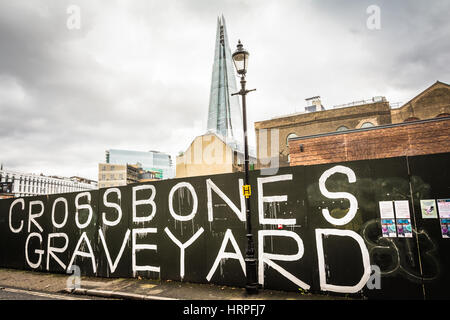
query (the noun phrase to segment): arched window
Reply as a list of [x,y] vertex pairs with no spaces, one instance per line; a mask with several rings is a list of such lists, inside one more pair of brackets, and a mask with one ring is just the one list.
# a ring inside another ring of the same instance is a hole
[[374,124],[370,122],[366,122],[362,124],[360,128],[365,128],[374,127]]
[[339,127],[338,127],[336,131],[344,131],[349,130],[349,128],[345,126],[341,126]]
[[290,133],[286,138],[286,146],[288,146],[288,143],[289,139],[294,138],[299,136],[294,133]]

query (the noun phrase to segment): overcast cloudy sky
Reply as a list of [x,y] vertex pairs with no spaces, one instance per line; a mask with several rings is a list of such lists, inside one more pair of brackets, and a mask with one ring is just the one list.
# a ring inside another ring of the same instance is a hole
[[[224,13],[231,47],[240,39],[251,54],[248,75],[248,88],[258,88],[248,96],[250,143],[255,146],[253,122],[302,110],[307,97],[320,95],[325,107],[383,95],[391,102],[405,102],[436,81],[450,83],[450,1],[397,1],[275,0],[237,0],[223,1],[201,0],[166,1],[136,0],[121,1],[37,0],[0,0],[0,162],[8,169],[29,172],[70,176],[77,175],[97,179],[98,163],[104,161],[105,149],[159,150],[174,155],[187,148],[194,136],[204,133],[206,125],[217,16]],[[66,10],[72,4],[81,9],[81,29],[69,29],[66,22],[71,16]],[[366,11],[371,4],[380,7],[380,29],[368,29],[366,21],[372,15]]]

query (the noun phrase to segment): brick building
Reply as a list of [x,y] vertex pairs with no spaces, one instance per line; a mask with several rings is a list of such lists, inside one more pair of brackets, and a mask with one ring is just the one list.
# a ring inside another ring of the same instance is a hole
[[[264,167],[261,163],[268,163],[263,159],[269,155],[274,156],[275,149],[279,158],[279,166],[287,166],[291,164],[291,156],[289,145],[289,140],[312,136],[335,132],[335,133],[375,127],[433,118],[450,116],[450,85],[437,81],[415,97],[398,108],[393,108],[384,97],[375,97],[369,100],[356,102],[345,105],[337,106],[332,109],[324,110],[320,108],[310,108],[311,112],[298,113],[255,123],[257,154],[260,163],[258,167]],[[345,137],[354,137],[355,131],[353,134]],[[378,134],[382,134],[386,131],[379,131]],[[365,131],[357,131],[360,135]],[[274,146],[272,140],[277,139]]]
[[360,160],[377,159],[404,156],[420,155],[450,152],[450,117],[439,117],[433,119],[412,121],[375,127],[365,128],[294,138],[289,140],[291,166],[300,165],[307,165]]
[[99,163],[99,169],[98,184],[99,188],[106,188],[116,186],[123,186],[128,184],[135,183],[139,182],[139,174],[140,166],[136,164],[137,165],[125,164],[119,164]]

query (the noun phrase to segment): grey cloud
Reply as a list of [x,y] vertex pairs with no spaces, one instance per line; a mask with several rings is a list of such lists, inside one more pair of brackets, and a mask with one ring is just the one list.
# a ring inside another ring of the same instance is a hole
[[[30,1],[2,0],[0,5],[0,141],[3,151],[0,159],[7,167],[38,172],[72,175],[76,173],[96,177],[97,163],[104,160],[104,150],[110,148],[158,149],[174,154],[186,148],[194,136],[202,133],[202,123],[206,121],[217,15],[224,13],[226,19],[231,45],[240,37],[251,54],[248,85],[258,89],[248,96],[250,122],[295,111],[294,107],[302,106],[306,97],[319,94],[334,104],[343,103],[388,89],[414,93],[437,80],[449,81],[449,3],[445,1],[294,1],[246,1],[242,0],[224,1],[195,0],[191,1],[122,1],[52,0]],[[382,28],[376,32],[366,29],[366,7],[376,3],[381,7]],[[82,11],[82,29],[75,31],[66,29],[67,9],[68,4],[78,4]]]

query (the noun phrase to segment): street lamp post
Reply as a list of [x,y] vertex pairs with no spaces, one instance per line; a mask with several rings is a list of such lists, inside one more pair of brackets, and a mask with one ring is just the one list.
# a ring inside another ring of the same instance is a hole
[[251,191],[249,183],[249,160],[248,149],[247,128],[246,105],[246,94],[257,89],[246,90],[246,83],[245,76],[247,71],[249,54],[243,47],[239,39],[237,49],[232,56],[237,72],[240,76],[241,90],[236,93],[231,94],[234,95],[242,95],[243,120],[244,142],[244,165],[245,177],[244,186],[242,191],[246,199],[246,205],[247,245],[245,261],[246,265],[246,289],[247,293],[252,294],[258,293],[257,266],[257,260],[255,254],[254,244],[251,223],[250,197]]

